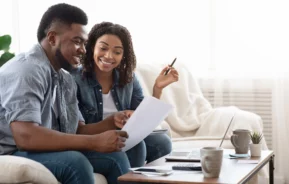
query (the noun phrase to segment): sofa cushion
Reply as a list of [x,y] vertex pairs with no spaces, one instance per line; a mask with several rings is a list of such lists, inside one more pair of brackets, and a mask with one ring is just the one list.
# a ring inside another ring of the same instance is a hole
[[94,173],[95,183],[96,184],[107,184],[107,180],[106,179],[103,175],[96,173]]
[[[107,184],[107,180],[106,179],[103,175],[96,173],[94,173],[95,184]],[[62,184],[60,182],[57,184]]]
[[58,183],[55,177],[54,176],[46,167],[39,163],[35,161],[26,158],[14,156],[6,155],[4,156],[0,156],[0,183],[6,183],[4,184],[15,183],[27,183],[48,184],[56,184]]

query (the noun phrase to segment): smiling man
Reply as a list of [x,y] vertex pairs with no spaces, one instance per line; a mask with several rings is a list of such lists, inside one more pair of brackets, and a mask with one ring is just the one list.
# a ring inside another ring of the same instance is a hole
[[[131,111],[124,111],[115,113],[99,123],[86,125],[79,111],[76,93],[76,85],[71,75],[67,72],[80,64],[81,57],[86,53],[85,46],[87,35],[85,29],[87,22],[87,16],[80,8],[66,4],[57,4],[49,8],[44,14],[39,25],[37,35],[39,43],[29,51],[18,55],[0,68],[0,155],[10,154],[28,158],[39,162],[49,169],[61,183],[77,183],[94,184],[93,172],[101,173],[106,177],[109,183],[117,183],[117,177],[127,172],[130,166],[126,154],[120,151],[125,144],[125,140],[128,136],[126,132],[116,130],[120,122],[125,122]],[[116,159],[110,159],[110,154]],[[104,152],[108,154],[100,154]]]

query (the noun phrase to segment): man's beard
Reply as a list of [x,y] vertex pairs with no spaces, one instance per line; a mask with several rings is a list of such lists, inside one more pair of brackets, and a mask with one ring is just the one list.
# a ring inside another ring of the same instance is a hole
[[71,71],[73,68],[73,66],[68,62],[69,61],[65,59],[60,50],[60,48],[61,47],[57,48],[55,55],[55,57],[60,67],[61,68],[67,71]]

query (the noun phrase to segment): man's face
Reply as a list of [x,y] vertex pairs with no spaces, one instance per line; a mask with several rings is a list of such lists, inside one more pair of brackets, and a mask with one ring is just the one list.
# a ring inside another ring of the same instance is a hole
[[69,28],[65,29],[65,32],[59,36],[59,40],[57,46],[55,54],[55,59],[56,57],[58,64],[61,66],[59,67],[69,71],[72,68],[76,68],[80,63],[81,59],[86,52],[85,47],[85,45],[87,41],[87,34],[83,25],[79,24],[72,24]]

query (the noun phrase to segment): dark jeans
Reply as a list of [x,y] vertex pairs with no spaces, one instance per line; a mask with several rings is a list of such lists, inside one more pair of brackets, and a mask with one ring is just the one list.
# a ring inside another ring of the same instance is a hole
[[116,184],[118,177],[128,172],[130,167],[139,167],[143,165],[145,161],[146,155],[146,147],[143,141],[129,151],[125,152],[101,153],[91,151],[91,152],[68,151],[56,152],[44,152],[46,153],[32,152],[18,151],[14,153],[15,156],[19,156],[31,159],[41,163],[52,172],[55,177],[63,184],[95,184],[94,180],[93,173],[99,173],[105,176],[109,184]]
[[147,158],[146,156],[147,163],[151,162],[157,159],[170,153],[172,149],[172,144],[170,138],[167,134],[152,134],[150,135],[144,139],[144,141],[146,146],[147,154]]
[[31,159],[41,163],[50,170],[57,179],[59,181],[63,184],[94,184],[94,180],[93,173],[99,173],[105,176],[109,184],[116,184],[118,177],[128,172],[130,167],[138,167],[143,166],[146,159],[150,162],[164,155],[168,154],[171,150],[171,143],[169,137],[164,134],[149,135],[147,138],[136,146],[126,152],[100,153],[91,151],[91,152],[68,151],[56,152],[44,152],[46,153],[32,152],[18,151],[14,153],[15,156],[19,156]]

